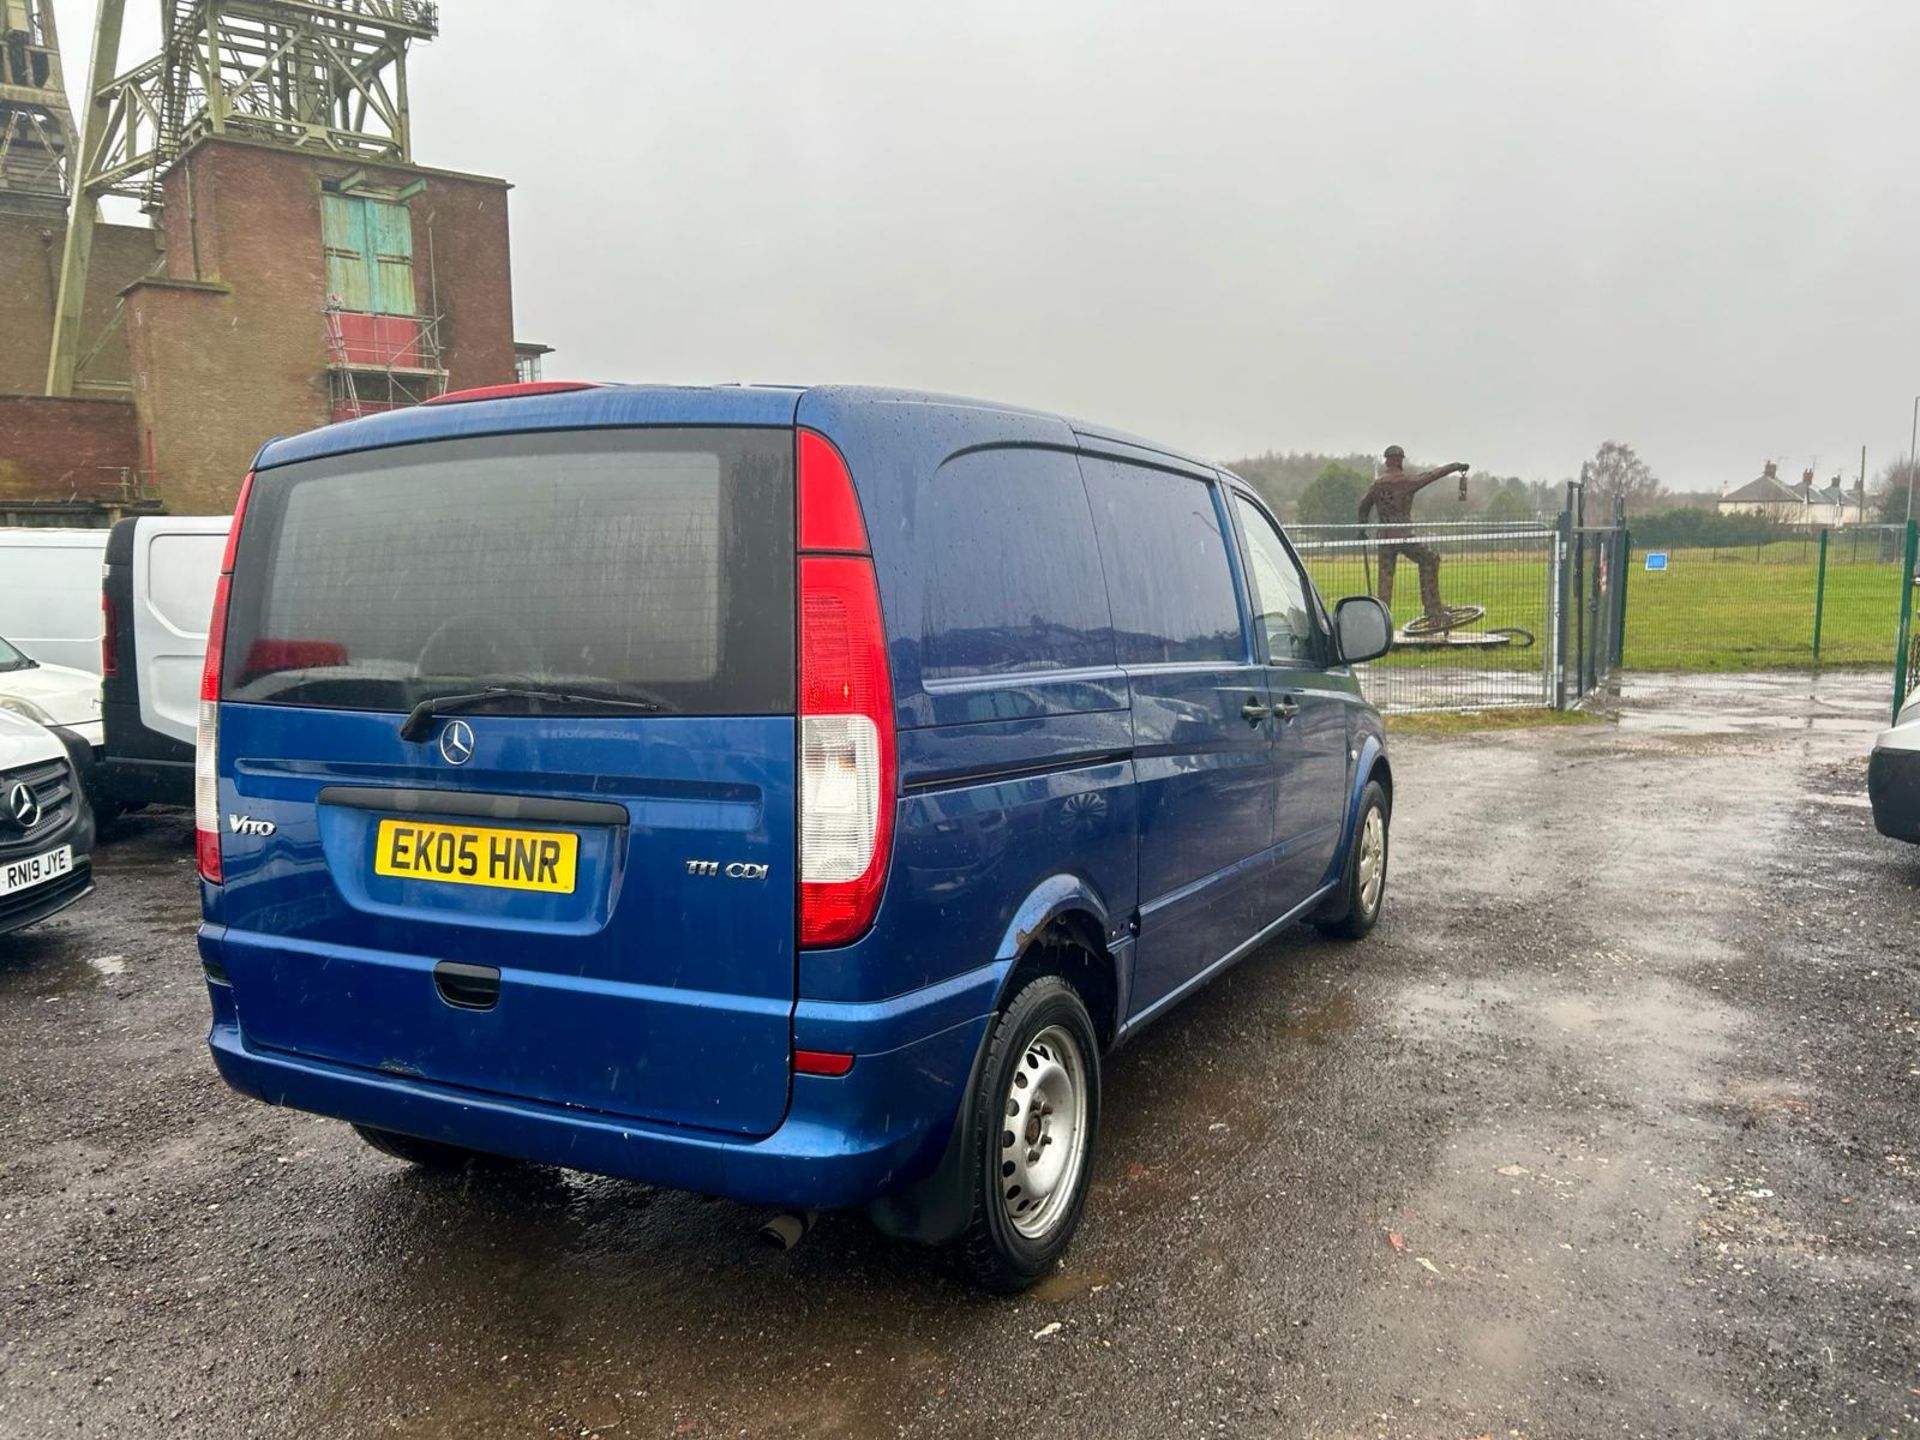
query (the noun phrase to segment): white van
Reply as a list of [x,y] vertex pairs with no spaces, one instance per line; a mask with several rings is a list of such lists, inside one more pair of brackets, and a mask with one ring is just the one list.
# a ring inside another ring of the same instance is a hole
[[0,529],[0,631],[17,649],[35,661],[89,671],[97,676],[101,672],[101,573],[109,532],[104,529],[63,529],[22,527]]
[[105,617],[103,704],[106,755],[102,788],[121,804],[157,803],[190,806],[200,687],[213,596],[230,525],[228,516],[142,516],[117,521],[106,546],[104,573],[95,578],[96,611]]

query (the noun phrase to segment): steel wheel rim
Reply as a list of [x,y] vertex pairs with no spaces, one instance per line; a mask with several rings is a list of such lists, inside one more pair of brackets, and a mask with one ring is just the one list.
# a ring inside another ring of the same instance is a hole
[[1010,1079],[1003,1107],[996,1177],[1004,1215],[1016,1231],[1028,1239],[1041,1239],[1054,1228],[1070,1208],[1086,1158],[1088,1089],[1086,1064],[1078,1041],[1061,1025],[1045,1027],[1028,1041]]
[[1376,807],[1369,810],[1363,827],[1357,864],[1359,902],[1363,913],[1371,915],[1377,906],[1384,881],[1385,859],[1385,824],[1380,810]]

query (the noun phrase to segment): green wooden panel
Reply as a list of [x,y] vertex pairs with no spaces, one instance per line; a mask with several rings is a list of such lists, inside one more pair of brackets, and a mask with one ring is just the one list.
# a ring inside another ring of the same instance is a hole
[[323,195],[323,222],[329,293],[345,310],[379,314],[414,315],[417,311],[412,263],[412,224],[407,206],[364,196]]
[[412,229],[410,212],[404,204],[382,201],[368,200],[363,202],[366,210],[370,235],[377,253],[412,260]]
[[327,285],[330,298],[344,309],[358,311],[371,310],[374,290],[373,273],[367,234],[365,204],[357,197],[326,194],[323,198],[323,226],[327,265]]
[[377,313],[403,315],[417,314],[412,261],[412,230],[410,210],[402,204],[368,200],[366,207],[373,265],[373,308]]

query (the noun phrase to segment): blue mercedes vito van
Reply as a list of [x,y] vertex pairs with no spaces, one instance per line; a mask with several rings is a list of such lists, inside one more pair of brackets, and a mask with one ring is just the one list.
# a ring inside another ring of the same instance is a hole
[[1077,1227],[1097,1149],[1102,1054],[1295,918],[1357,938],[1381,913],[1393,786],[1381,727],[1350,667],[1387,649],[1390,622],[1370,597],[1325,610],[1282,531],[1249,485],[1203,461],[1082,423],[978,402],[866,389],[545,386],[474,392],[268,444],[242,491],[216,596],[201,705],[196,804],[213,1056],[226,1080],[250,1096],[347,1120],[377,1149],[431,1167],[508,1156],[792,1208],[864,1207],[886,1232],[955,1245],[981,1285],[1016,1291],[1045,1273]]

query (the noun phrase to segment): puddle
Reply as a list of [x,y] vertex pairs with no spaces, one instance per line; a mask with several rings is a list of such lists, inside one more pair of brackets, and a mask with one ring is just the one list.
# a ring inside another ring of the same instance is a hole
[[50,1001],[66,994],[90,989],[99,974],[84,963],[85,951],[79,942],[83,938],[67,931],[59,918],[0,938],[0,990],[27,997]]
[[1319,1005],[1287,1016],[1281,1032],[1288,1038],[1305,1040],[1310,1043],[1321,1044],[1342,1033],[1352,1030],[1360,1021],[1359,1009],[1350,991],[1337,991]]
[[1031,1299],[1046,1303],[1056,1303],[1078,1298],[1098,1290],[1104,1290],[1111,1282],[1107,1274],[1092,1270],[1059,1270],[1037,1284],[1027,1293]]
[[115,977],[123,974],[126,968],[126,957],[122,954],[112,954],[90,958],[85,962],[103,977]]
[[1608,695],[1620,733],[1670,736],[1726,734],[1776,735],[1815,733],[1869,736],[1885,728],[1890,695],[1889,674],[1881,670],[1710,674],[1642,674],[1626,676]]
[[1871,799],[1864,795],[1836,794],[1814,794],[1807,797],[1815,803],[1867,810],[1871,810]]
[[1694,712],[1628,710],[1616,718],[1620,733],[1699,735],[1734,733],[1800,733],[1809,732],[1872,735],[1885,728],[1885,719],[1876,714],[1839,713],[1787,715],[1737,710],[1721,710],[1710,713]]

